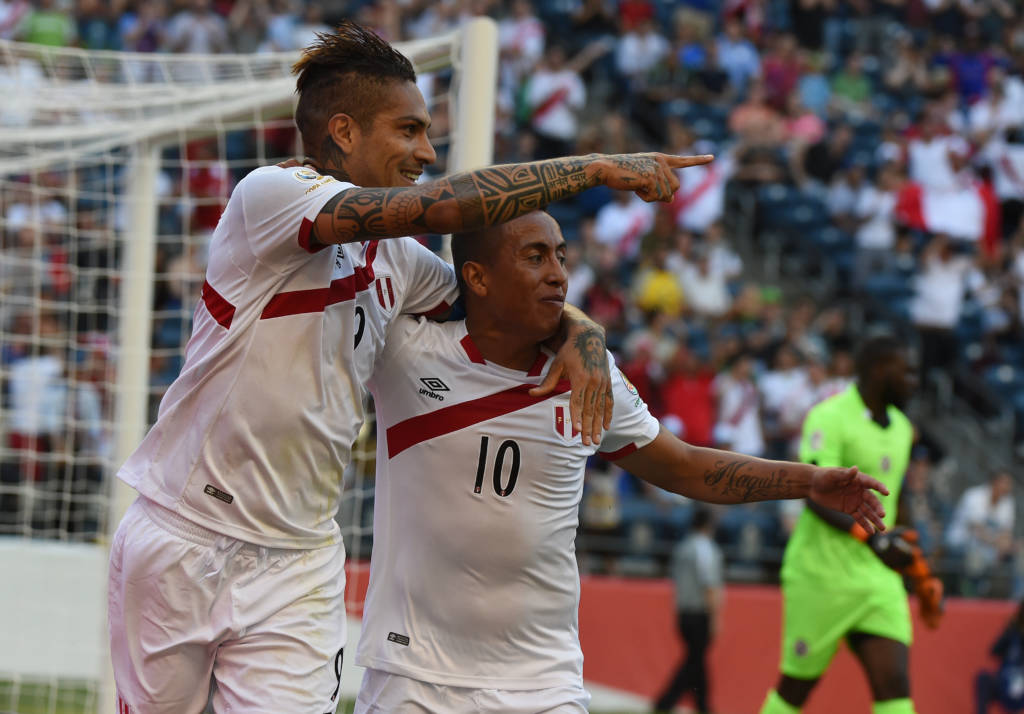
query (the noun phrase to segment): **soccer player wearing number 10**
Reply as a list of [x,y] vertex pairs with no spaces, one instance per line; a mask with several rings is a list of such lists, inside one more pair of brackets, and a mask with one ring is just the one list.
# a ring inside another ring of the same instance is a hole
[[[451,245],[468,317],[445,324],[400,317],[390,325],[384,351],[369,382],[377,404],[378,441],[373,554],[357,662],[366,668],[355,712],[443,711],[447,714],[479,713],[585,712],[590,697],[584,689],[577,623],[579,580],[573,549],[585,462],[599,447],[584,444],[568,422],[567,384],[560,384],[553,395],[531,397],[528,390],[546,375],[552,356],[540,345],[558,328],[566,288],[565,243],[554,219],[538,211],[498,228],[456,237]],[[812,495],[857,518],[867,530],[881,525],[883,509],[871,489],[886,490],[880,483],[853,468],[827,468],[763,460],[685,444],[661,428],[633,387],[613,369],[614,413],[600,447],[604,456],[659,487],[719,504]],[[579,347],[595,365],[612,360],[601,344],[580,340]]]
[[[117,474],[141,493],[118,527],[111,548],[107,599],[112,661],[120,712],[179,714],[203,710],[214,682],[213,710],[276,714],[322,714],[336,709],[345,639],[343,545],[335,518],[352,443],[362,423],[364,386],[383,344],[388,324],[400,314],[428,312],[455,297],[456,283],[452,268],[406,235],[477,229],[507,220],[599,184],[633,191],[645,199],[668,201],[679,184],[673,169],[709,162],[712,157],[670,157],[658,154],[577,157],[485,168],[418,184],[417,177],[437,158],[427,135],[430,119],[410,61],[369,30],[345,22],[335,33],[322,34],[298,62],[296,121],[309,157],[305,166],[267,166],[251,172],[235,188],[211,240],[207,271],[182,371],[161,401],[157,422]],[[609,381],[607,372],[582,365],[571,343],[566,360],[584,433],[599,433]],[[566,333],[604,338],[593,322],[567,319]]]

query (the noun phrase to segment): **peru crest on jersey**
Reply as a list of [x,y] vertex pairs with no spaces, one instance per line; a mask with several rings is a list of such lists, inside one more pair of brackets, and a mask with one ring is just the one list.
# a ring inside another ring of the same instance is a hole
[[390,313],[393,309],[397,301],[397,296],[394,282],[389,274],[379,274],[376,278],[373,289],[379,304],[385,312]]
[[554,413],[554,424],[555,430],[564,441],[568,442],[573,442],[580,433],[572,425],[569,406],[556,405],[553,407]]

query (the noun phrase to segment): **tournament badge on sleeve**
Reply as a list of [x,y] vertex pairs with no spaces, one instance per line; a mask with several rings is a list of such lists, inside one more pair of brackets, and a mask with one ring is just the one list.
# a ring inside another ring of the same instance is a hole
[[556,405],[553,407],[554,413],[554,425],[556,433],[567,443],[574,443],[580,433],[572,425],[571,421],[570,410],[568,406]]
[[376,276],[372,290],[378,303],[384,312],[391,313],[397,301],[397,297],[394,282],[392,278],[389,274],[381,274]]

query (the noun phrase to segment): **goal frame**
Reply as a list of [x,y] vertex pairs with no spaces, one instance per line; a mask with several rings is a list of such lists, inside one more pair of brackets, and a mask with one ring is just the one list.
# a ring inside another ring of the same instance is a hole
[[[16,127],[7,132],[8,144],[42,144],[46,148],[27,158],[0,154],[0,175],[43,172],[49,166],[72,163],[79,157],[116,150],[128,149],[127,224],[118,236],[123,258],[117,272],[121,280],[116,337],[118,357],[113,387],[113,452],[106,475],[109,497],[106,537],[104,544],[67,544],[67,548],[54,548],[48,543],[17,539],[10,546],[32,548],[32,555],[21,560],[36,562],[42,572],[50,552],[56,553],[53,567],[72,550],[79,549],[92,568],[102,558],[104,571],[102,593],[86,593],[82,601],[106,603],[105,570],[112,534],[137,493],[113,475],[136,448],[149,428],[150,369],[154,295],[158,241],[158,184],[163,147],[181,141],[182,136],[215,135],[224,123],[251,117],[256,120],[291,117],[295,105],[294,79],[289,77],[255,82],[259,90],[220,101],[214,96],[162,121],[149,122],[137,130],[128,123],[111,128],[85,127],[79,145],[46,144],[61,131],[52,127]],[[419,74],[449,67],[455,70],[451,92],[449,173],[483,167],[493,162],[498,51],[497,24],[487,16],[470,19],[457,30],[429,39],[395,44],[395,48],[411,57]],[[159,62],[161,57],[61,48],[36,51],[42,64],[64,61],[90,68],[94,63]],[[116,694],[107,638],[103,636],[96,695],[97,714],[116,714]],[[292,64],[298,53],[274,55],[175,56],[172,60],[200,68],[206,63],[243,65],[259,61]],[[12,59],[29,53],[24,45],[0,40],[0,67],[13,64]],[[44,580],[21,588],[21,598],[33,598],[32,587],[46,588]],[[105,628],[105,608],[94,623],[84,622],[83,627]],[[450,260],[447,237],[441,253]],[[54,640],[55,650],[63,644]],[[47,89],[59,93],[59,86]]]

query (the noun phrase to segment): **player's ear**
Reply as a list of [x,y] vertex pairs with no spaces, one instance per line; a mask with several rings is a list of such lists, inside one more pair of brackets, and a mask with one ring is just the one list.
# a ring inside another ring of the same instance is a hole
[[328,133],[340,150],[346,155],[350,153],[354,147],[359,129],[357,122],[349,115],[345,113],[337,113],[330,118],[327,125]]
[[474,261],[465,261],[462,266],[461,272],[461,276],[467,290],[480,298],[487,296],[487,279],[486,272],[483,265]]

